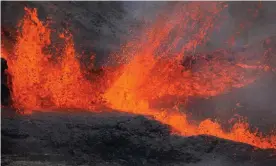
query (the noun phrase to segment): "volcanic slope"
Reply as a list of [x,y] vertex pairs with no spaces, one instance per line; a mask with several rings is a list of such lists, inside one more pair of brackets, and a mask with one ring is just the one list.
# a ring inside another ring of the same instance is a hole
[[103,113],[79,112],[49,112],[35,112],[30,115],[11,115],[11,110],[2,109],[2,124],[1,128],[2,140],[2,165],[14,166],[21,165],[127,165],[186,165],[190,166],[197,165],[262,165],[271,166],[276,164],[276,151],[271,149],[262,150],[246,144],[238,143],[210,136],[203,135],[188,137],[183,137],[170,134],[170,128],[156,121],[140,116],[115,112]]

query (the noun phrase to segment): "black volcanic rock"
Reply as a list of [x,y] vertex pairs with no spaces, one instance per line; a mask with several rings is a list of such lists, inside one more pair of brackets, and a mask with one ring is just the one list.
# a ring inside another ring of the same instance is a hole
[[55,165],[59,164],[70,165],[151,165],[198,165],[206,163],[211,163],[221,162],[222,165],[240,164],[250,165],[275,164],[276,160],[275,156],[270,156],[276,151],[270,150],[261,150],[245,144],[233,142],[209,136],[201,136],[183,137],[170,135],[170,128],[155,121],[150,120],[142,116],[136,116],[117,113],[101,113],[101,114],[81,112],[75,113],[71,112],[41,113],[37,112],[27,116],[8,116],[2,113],[2,125],[1,129],[2,137],[2,165],[22,165],[27,164],[36,165]]

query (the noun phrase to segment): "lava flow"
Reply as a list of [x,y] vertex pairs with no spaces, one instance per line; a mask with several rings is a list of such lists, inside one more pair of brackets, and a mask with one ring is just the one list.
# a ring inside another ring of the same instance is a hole
[[262,148],[276,148],[276,136],[272,134],[264,136],[259,132],[250,132],[247,122],[237,122],[230,132],[223,131],[219,124],[208,119],[201,122],[198,126],[189,123],[187,116],[174,107],[176,103],[172,104],[172,109],[166,109],[153,104],[157,102],[165,103],[161,98],[167,96],[177,96],[177,102],[184,100],[189,96],[208,97],[224,93],[231,89],[245,86],[256,79],[256,73],[260,72],[259,68],[250,69],[256,72],[248,72],[248,69],[242,68],[240,63],[232,63],[218,53],[209,61],[199,62],[199,66],[192,70],[186,68],[180,63],[186,54],[207,40],[208,33],[212,30],[220,11],[225,7],[218,3],[214,3],[206,10],[203,3],[194,3],[177,6],[173,8],[174,12],[168,11],[173,17],[166,17],[167,13],[160,15],[155,23],[144,31],[145,36],[141,37],[141,40],[128,42],[122,49],[120,56],[126,58],[127,62],[119,68],[104,69],[104,75],[93,77],[90,71],[83,72],[76,54],[71,34],[66,30],[59,36],[64,42],[64,48],[60,51],[49,51],[52,44],[50,39],[51,31],[48,26],[38,19],[36,10],[25,8],[26,14],[19,24],[17,41],[13,51],[9,53],[8,57],[9,71],[12,76],[12,94],[15,108],[26,110],[34,110],[68,108],[88,109],[96,112],[95,105],[104,105],[120,111],[148,116],[171,126],[173,132],[185,136],[206,134],[253,145]]

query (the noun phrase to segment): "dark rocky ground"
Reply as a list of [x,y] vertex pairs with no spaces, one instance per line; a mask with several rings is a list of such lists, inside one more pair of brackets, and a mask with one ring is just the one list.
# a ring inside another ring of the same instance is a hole
[[11,110],[2,109],[2,124],[1,128],[2,140],[2,155],[1,159],[2,165],[16,166],[23,165],[35,165],[39,166],[46,165],[187,165],[191,166],[196,165],[240,165],[273,166],[276,162],[275,150],[264,150],[258,149],[246,144],[238,143],[209,136],[201,136],[183,137],[170,135],[170,128],[156,121],[150,120],[142,116],[136,116],[114,112],[106,113],[70,112],[51,112],[46,113],[38,112],[24,116],[12,115]]

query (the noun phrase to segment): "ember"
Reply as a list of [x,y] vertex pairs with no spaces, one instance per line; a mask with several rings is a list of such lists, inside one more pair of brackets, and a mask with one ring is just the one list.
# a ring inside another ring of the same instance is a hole
[[[206,134],[249,144],[262,148],[276,148],[276,136],[272,134],[264,136],[258,132],[250,132],[248,123],[241,121],[235,124],[229,132],[224,131],[219,124],[208,119],[201,122],[198,126],[190,123],[186,115],[178,109],[176,103],[185,100],[188,96],[209,97],[224,93],[234,88],[240,88],[253,82],[257,77],[257,72],[263,72],[262,67],[249,67],[245,64],[232,62],[222,56],[217,51],[210,60],[199,59],[195,63],[195,70],[181,64],[182,60],[188,52],[192,52],[199,45],[206,41],[208,32],[213,28],[213,24],[217,19],[220,11],[225,7],[218,3],[213,3],[210,10],[206,10],[200,2],[182,6],[178,6],[174,8],[175,21],[165,17],[163,13],[152,26],[145,30],[146,36],[140,41],[131,41],[123,47],[121,56],[128,60],[119,68],[104,69],[104,74],[99,77],[93,77],[92,81],[85,77],[85,72],[81,71],[80,65],[75,51],[71,33],[66,30],[59,36],[66,42],[61,56],[54,53],[48,54],[44,51],[51,43],[50,36],[51,32],[47,24],[39,20],[37,16],[37,10],[25,8],[26,14],[19,24],[19,33],[14,50],[8,57],[9,71],[13,76],[12,88],[14,107],[30,112],[36,110],[67,108],[77,108],[98,111],[97,106],[104,105],[120,111],[148,116],[172,127],[173,132],[185,136]],[[177,96],[178,100],[171,105],[171,109],[161,108],[153,103],[158,102],[165,96]],[[182,38],[189,33],[189,40],[183,43]],[[182,9],[195,9],[187,13]],[[171,40],[172,33],[176,36]],[[131,50],[135,50],[134,54]]]

